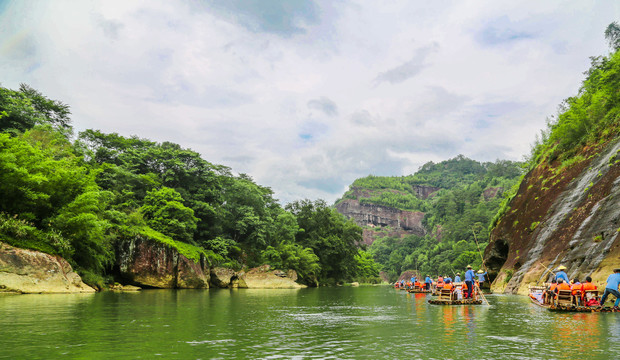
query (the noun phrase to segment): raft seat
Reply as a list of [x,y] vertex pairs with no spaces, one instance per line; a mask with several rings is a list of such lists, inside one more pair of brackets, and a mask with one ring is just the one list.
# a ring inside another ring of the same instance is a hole
[[448,289],[441,289],[439,292],[439,300],[448,300],[446,301],[452,300],[452,291]]
[[572,290],[559,290],[556,299],[556,305],[561,306],[570,306],[573,304],[572,295]]
[[583,300],[584,306],[589,300],[594,299],[600,301],[599,295],[599,291],[597,290],[585,290],[583,294]]
[[575,306],[579,306],[581,297],[581,290],[574,290],[573,289],[574,293],[572,297],[572,304]]

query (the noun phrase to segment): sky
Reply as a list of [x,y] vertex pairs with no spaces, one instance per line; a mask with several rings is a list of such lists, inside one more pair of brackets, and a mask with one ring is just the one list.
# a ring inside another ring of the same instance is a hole
[[270,187],[282,204],[301,199],[322,199],[332,203],[344,193],[353,180],[369,175],[394,176],[412,174],[427,161],[440,162],[461,154],[479,161],[522,160],[563,99],[576,95],[590,62],[589,57],[610,54],[603,32],[609,23],[620,20],[620,0],[543,1],[451,0],[422,1],[200,0],[0,1],[0,86],[16,89],[24,82],[48,97],[70,105],[75,133],[88,129],[177,143],[200,153],[208,161],[230,167],[234,173],[247,173],[259,184]]

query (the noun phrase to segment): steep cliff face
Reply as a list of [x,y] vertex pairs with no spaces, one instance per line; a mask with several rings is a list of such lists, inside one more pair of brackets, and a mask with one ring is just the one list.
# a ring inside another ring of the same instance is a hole
[[432,194],[442,189],[438,187],[429,186],[417,185],[413,185],[412,187],[414,192],[418,197],[422,199],[426,199],[432,196]]
[[17,248],[8,245],[0,242],[0,292],[35,293],[95,293],[94,289],[83,283],[79,275],[74,272],[70,264],[62,258],[37,251]]
[[614,267],[620,266],[620,161],[620,139],[616,139],[601,149],[584,149],[581,155],[585,160],[557,174],[558,164],[551,166],[544,162],[527,174],[509,208],[492,232],[490,243],[485,252],[485,261],[493,278],[492,291],[526,294],[528,286],[550,280],[552,275],[549,270],[554,270],[561,264],[566,266],[569,277],[582,279],[589,275],[601,286]]
[[[345,199],[336,205],[337,211],[349,218],[354,220],[359,226],[372,228],[381,227],[389,227],[391,230],[388,235],[393,236],[399,236],[405,234],[413,234],[421,236],[425,235],[425,230],[422,224],[424,213],[416,211],[409,211],[401,210],[385,206],[365,203],[361,203],[357,200],[349,199]],[[374,239],[375,233],[372,229],[364,229],[364,243],[370,245]]]
[[117,267],[122,277],[127,281],[138,286],[160,288],[209,288],[210,270],[206,259],[202,255],[199,262],[195,262],[182,255],[175,249],[165,244],[147,238],[138,237],[122,242],[117,248]]

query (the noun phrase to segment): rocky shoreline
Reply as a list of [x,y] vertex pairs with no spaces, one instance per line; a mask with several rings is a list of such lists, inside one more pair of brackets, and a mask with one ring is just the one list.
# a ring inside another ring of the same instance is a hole
[[[175,248],[148,238],[136,238],[120,244],[117,249],[117,262],[114,269],[118,272],[120,282],[110,286],[109,291],[137,291],[143,288],[174,289],[242,288],[273,289],[293,289],[307,287],[296,282],[298,276],[294,270],[282,271],[266,265],[243,271],[236,271],[232,269],[219,267],[209,267],[207,259],[202,256],[196,261],[189,259],[178,252]],[[97,291],[83,282],[81,278],[64,258],[37,251],[18,248],[0,242],[0,292],[29,294],[40,293],[93,293]]]

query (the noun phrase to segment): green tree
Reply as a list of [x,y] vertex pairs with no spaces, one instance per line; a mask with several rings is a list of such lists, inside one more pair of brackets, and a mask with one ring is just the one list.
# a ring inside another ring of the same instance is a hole
[[0,212],[5,212],[11,214],[20,214],[21,218],[32,222],[39,227],[45,225],[45,220],[51,218],[57,210],[72,201],[78,195],[84,191],[89,184],[93,184],[93,177],[87,168],[83,166],[80,159],[71,153],[70,144],[57,132],[45,130],[45,128],[35,128],[17,137],[12,137],[8,134],[0,134]]
[[620,48],[620,26],[617,22],[613,21],[615,22],[610,23],[606,29],[604,35],[610,46],[613,50],[614,51],[618,51]]
[[106,218],[109,203],[112,197],[110,192],[103,192],[94,187],[75,197],[75,200],[63,207],[57,216],[51,220],[51,224],[70,240],[70,244],[72,248],[72,260],[79,268],[100,275],[113,262],[114,256],[111,245],[114,235],[109,232],[113,225]]
[[296,237],[297,243],[304,247],[310,248],[319,257],[321,268],[319,280],[323,282],[345,280],[351,279],[355,275],[356,263],[357,245],[361,243],[362,237],[362,229],[352,222],[347,220],[333,209],[327,206],[323,200],[312,201],[308,200],[301,200],[287,205],[286,209],[296,216],[299,227],[304,230],[298,233]]
[[49,99],[36,90],[22,83],[18,92],[16,91],[0,87],[0,132],[7,132],[15,134],[23,132],[32,128],[36,125],[50,125],[56,130],[60,132],[66,137],[70,136],[72,132],[69,107],[61,102]]
[[165,235],[172,237],[175,240],[191,243],[198,219],[194,215],[194,210],[183,205],[183,199],[180,194],[173,189],[165,187],[160,189],[154,190],[148,192],[144,200],[144,204],[140,209],[149,226]]

